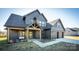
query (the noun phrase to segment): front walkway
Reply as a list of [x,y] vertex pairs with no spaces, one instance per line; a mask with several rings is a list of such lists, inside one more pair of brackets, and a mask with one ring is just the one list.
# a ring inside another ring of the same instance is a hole
[[57,39],[54,41],[49,42],[45,43],[39,41],[35,39],[32,40],[34,43],[41,47],[46,47],[60,42],[64,42],[76,44],[79,44],[79,40],[75,40],[63,38],[59,38],[61,39]]

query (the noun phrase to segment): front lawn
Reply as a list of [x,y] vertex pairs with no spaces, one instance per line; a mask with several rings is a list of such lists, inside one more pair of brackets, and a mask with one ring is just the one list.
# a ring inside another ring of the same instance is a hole
[[79,51],[77,48],[78,46],[79,48],[79,45],[68,43],[64,42],[56,43],[58,44],[53,44],[53,45],[42,48],[35,44],[36,43],[30,42],[21,42],[9,44],[7,42],[6,36],[5,38],[0,38],[0,51],[72,51],[76,50],[74,51],[78,50]]
[[0,45],[3,44],[7,43],[7,37],[0,37]]
[[1,51],[75,51],[76,49],[76,45],[74,44],[63,42],[58,43],[53,45],[42,48],[35,44],[36,43],[30,42],[20,42],[18,43],[8,44],[2,45]]

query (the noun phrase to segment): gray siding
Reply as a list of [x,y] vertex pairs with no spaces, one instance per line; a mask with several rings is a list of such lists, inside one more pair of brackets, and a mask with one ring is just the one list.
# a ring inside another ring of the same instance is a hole
[[55,31],[51,31],[51,39],[56,39],[57,37],[57,32]]
[[42,22],[46,22],[44,23],[48,22],[46,20],[42,15],[42,14],[37,13],[39,12],[35,12],[29,15],[26,15],[25,17],[26,19],[25,20],[26,22],[25,23],[29,25],[33,24],[33,20],[35,16],[37,19],[37,23],[41,26],[39,22],[41,21]]
[[51,39],[51,30],[46,30],[45,33],[46,31],[46,36],[45,34],[46,39]]

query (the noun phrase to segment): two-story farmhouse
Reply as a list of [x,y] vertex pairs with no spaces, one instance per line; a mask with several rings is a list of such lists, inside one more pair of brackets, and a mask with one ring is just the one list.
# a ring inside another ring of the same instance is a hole
[[64,32],[65,30],[63,25],[60,19],[55,20],[50,23],[47,22],[47,20],[44,15],[37,10],[34,11],[26,15],[22,16],[14,14],[11,14],[6,23],[5,24],[7,31],[7,37],[8,41],[11,40],[15,41],[18,40],[22,39],[26,40],[37,39],[48,39],[63,38],[64,36]]

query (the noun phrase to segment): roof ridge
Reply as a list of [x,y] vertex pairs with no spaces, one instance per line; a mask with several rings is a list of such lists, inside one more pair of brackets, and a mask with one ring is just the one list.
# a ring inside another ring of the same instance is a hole
[[37,11],[40,15],[41,14],[38,9],[37,9],[33,11],[28,13],[29,14],[27,14],[23,16],[27,16]]

